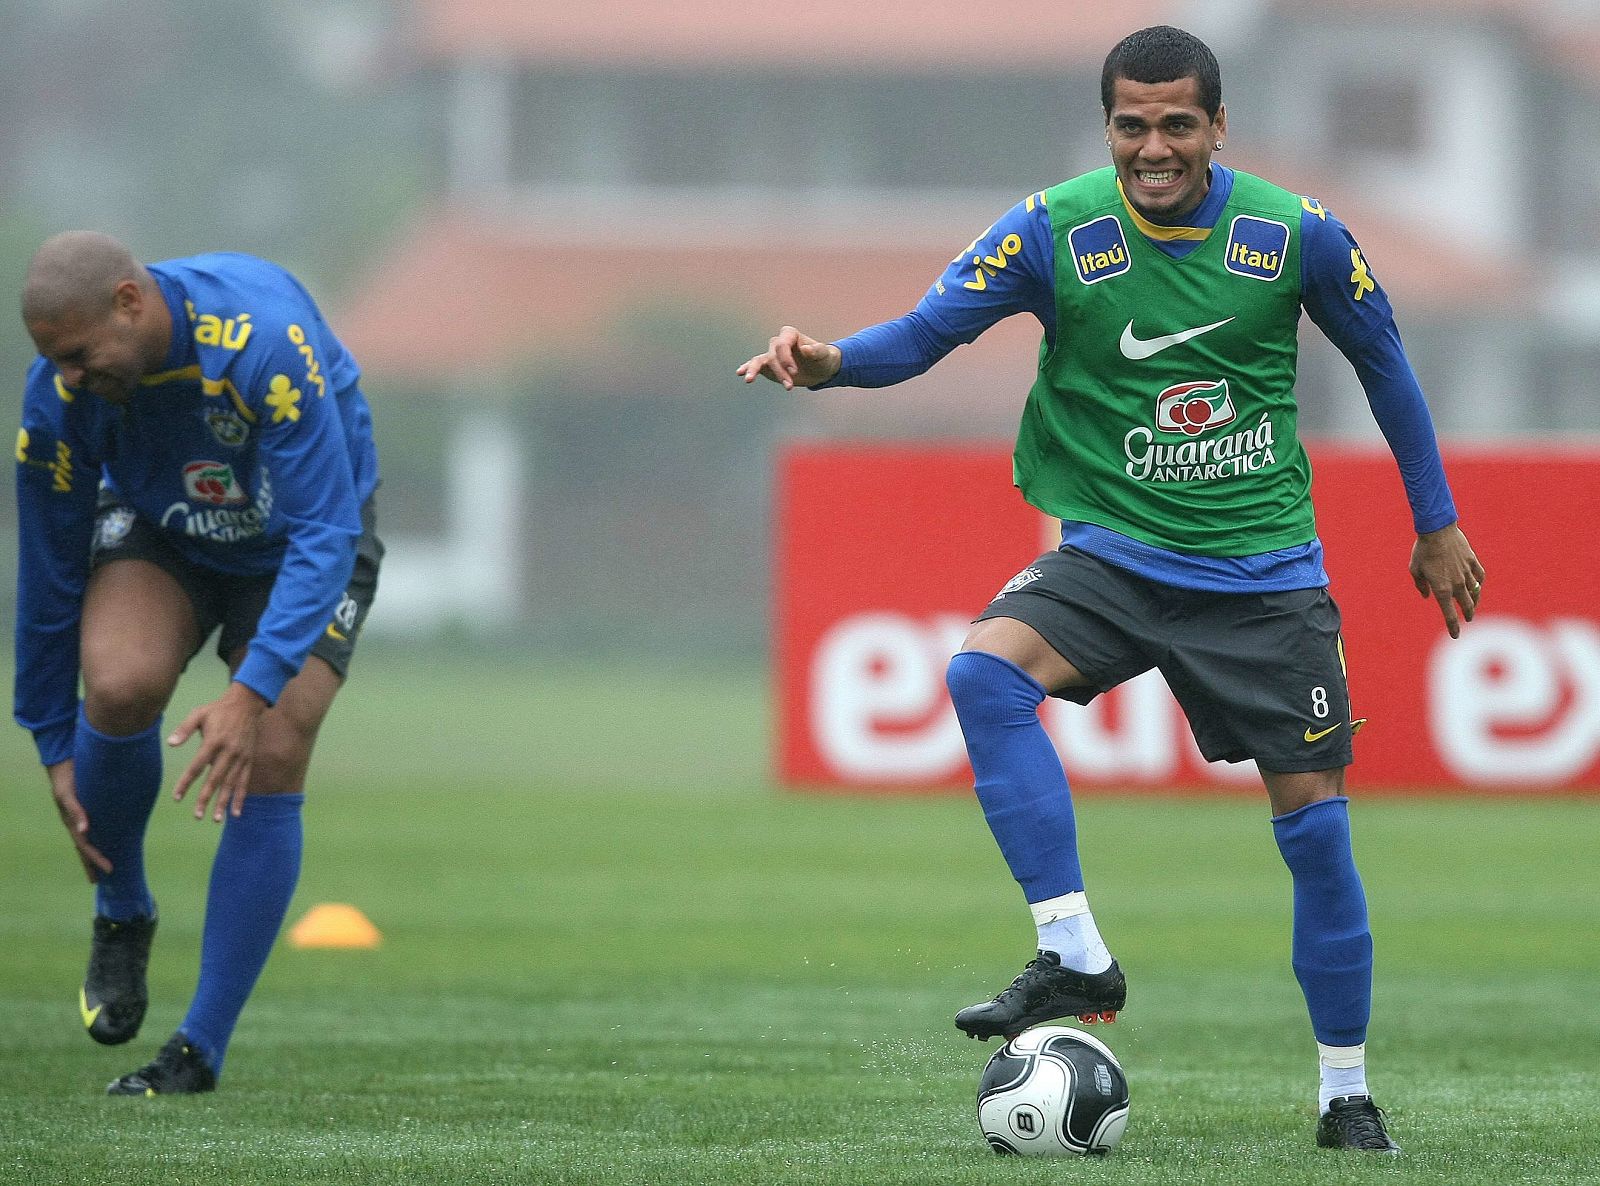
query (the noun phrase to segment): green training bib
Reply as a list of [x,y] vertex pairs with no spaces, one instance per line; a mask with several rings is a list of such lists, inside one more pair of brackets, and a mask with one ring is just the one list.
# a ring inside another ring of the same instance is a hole
[[1209,238],[1180,260],[1165,255],[1140,233],[1118,189],[1114,169],[1106,168],[1057,185],[1045,193],[1055,243],[1055,346],[1042,345],[1038,376],[1025,407],[1014,456],[1015,482],[1029,502],[1052,516],[1096,524],[1164,549],[1213,556],[1252,555],[1305,543],[1315,536],[1309,459],[1298,439],[1294,389],[1300,307],[1300,197],[1243,172],[1236,172],[1232,194]]

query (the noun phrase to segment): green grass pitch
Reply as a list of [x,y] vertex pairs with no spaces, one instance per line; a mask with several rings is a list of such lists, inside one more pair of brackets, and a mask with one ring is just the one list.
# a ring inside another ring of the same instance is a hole
[[[1405,1155],[1395,1163],[1320,1152],[1313,1147],[1314,1050],[1287,957],[1289,888],[1259,799],[1084,797],[1079,812],[1086,871],[1102,929],[1130,975],[1130,1007],[1103,1035],[1126,1065],[1134,1099],[1126,1139],[1109,1159],[1064,1164],[995,1158],[976,1132],[973,1090],[989,1050],[952,1029],[952,1012],[1001,986],[1030,953],[1030,921],[969,796],[808,797],[778,791],[763,781],[764,681],[758,673],[602,672],[505,665],[481,670],[373,649],[329,724],[308,802],[306,867],[291,917],[324,900],[358,904],[386,934],[377,952],[276,952],[236,1035],[220,1092],[197,1099],[106,1099],[104,1082],[146,1060],[180,1019],[193,985],[212,830],[165,800],[152,827],[151,864],[164,918],[152,966],[153,1005],[140,1040],[111,1050],[90,1043],[76,1021],[75,994],[87,945],[89,901],[20,730],[0,743],[0,1183],[50,1183],[902,1183],[1593,1183],[1600,1175],[1600,799],[1358,801],[1353,827],[1372,908],[1379,961],[1369,1069]],[[211,690],[191,676],[179,706]]]

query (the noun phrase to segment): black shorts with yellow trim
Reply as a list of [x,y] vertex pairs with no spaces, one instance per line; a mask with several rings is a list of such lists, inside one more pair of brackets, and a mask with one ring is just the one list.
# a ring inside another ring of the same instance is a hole
[[1151,580],[1072,548],[1047,553],[1010,581],[977,619],[1012,618],[1031,626],[1090,682],[1053,694],[1081,704],[1151,669],[1159,670],[1185,713],[1199,749],[1208,762],[1254,760],[1265,770],[1289,773],[1341,768],[1353,761],[1352,733],[1364,722],[1351,719],[1338,607],[1325,588],[1242,594],[1190,590]]
[[[226,664],[240,658],[254,637],[276,580],[276,574],[230,574],[200,565],[181,553],[162,529],[140,517],[113,493],[102,489],[91,548],[91,571],[118,559],[141,559],[152,563],[174,578],[185,594],[195,617],[199,650],[214,631],[219,631],[216,653]],[[323,659],[342,678],[347,676],[355,645],[375,597],[384,547],[376,533],[374,500],[370,497],[361,510],[362,532],[352,575],[333,617],[309,653]]]

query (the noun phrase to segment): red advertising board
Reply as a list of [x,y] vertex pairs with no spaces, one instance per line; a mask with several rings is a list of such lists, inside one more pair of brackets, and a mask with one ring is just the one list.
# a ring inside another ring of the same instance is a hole
[[[1488,571],[1479,616],[1452,641],[1433,602],[1420,598],[1406,573],[1413,531],[1394,461],[1384,452],[1312,447],[1318,527],[1344,625],[1353,707],[1370,721],[1357,740],[1351,785],[1392,790],[1565,791],[1600,788],[1600,557],[1581,523],[1600,501],[1600,452],[1541,447],[1447,453],[1446,464],[1464,527]],[[774,637],[779,778],[796,785],[893,788],[949,786],[970,783],[961,736],[945,691],[943,669],[975,615],[1011,576],[1051,545],[1056,526],[1024,503],[1011,484],[1006,446],[853,446],[832,444],[791,446],[779,460]],[[1050,700],[1041,711],[1075,786],[1129,789],[1258,785],[1251,765],[1206,764],[1198,755],[1179,707],[1152,672],[1083,707]]]

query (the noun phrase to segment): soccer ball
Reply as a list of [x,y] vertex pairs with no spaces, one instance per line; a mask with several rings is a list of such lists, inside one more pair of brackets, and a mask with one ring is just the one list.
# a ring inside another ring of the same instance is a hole
[[977,1099],[979,1126],[995,1153],[1031,1156],[1104,1155],[1118,1143],[1126,1126],[1130,1098],[1126,1077],[1116,1057],[1101,1041],[1078,1029],[1055,1024],[1032,1028],[1004,1043],[989,1059],[982,1074]]

